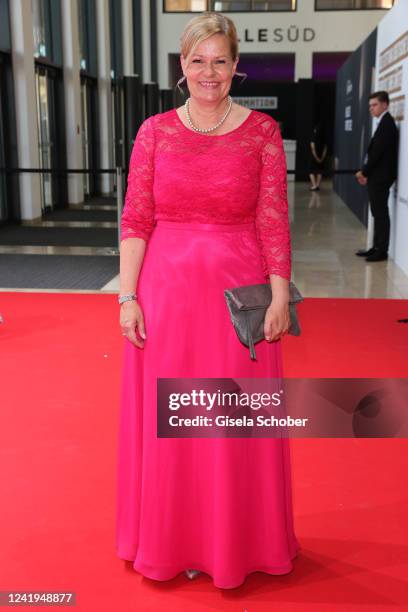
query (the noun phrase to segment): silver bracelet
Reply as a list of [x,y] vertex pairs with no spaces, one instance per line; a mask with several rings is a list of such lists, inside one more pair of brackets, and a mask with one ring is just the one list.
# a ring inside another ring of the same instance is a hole
[[137,300],[137,295],[134,293],[130,294],[124,295],[121,296],[118,296],[118,302],[120,305],[128,301]]

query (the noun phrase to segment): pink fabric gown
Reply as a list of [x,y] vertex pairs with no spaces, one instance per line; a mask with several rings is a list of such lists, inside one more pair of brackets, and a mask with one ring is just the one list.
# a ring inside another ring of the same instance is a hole
[[289,440],[269,438],[157,438],[157,377],[196,377],[273,378],[282,376],[280,342],[256,344],[257,361],[251,361],[248,349],[241,344],[232,325],[223,293],[225,288],[266,281],[269,273],[290,279],[290,245],[286,189],[286,166],[281,137],[276,122],[264,113],[252,111],[240,126],[224,135],[214,136],[196,133],[184,126],[175,109],[146,119],[138,131],[131,158],[125,205],[121,223],[122,239],[140,237],[148,242],[137,288],[138,298],[144,312],[147,338],[144,349],[138,349],[125,339],[119,434],[116,541],[118,557],[132,561],[134,569],[153,580],[168,580],[187,569],[197,569],[210,575],[218,588],[239,587],[250,572],[261,571],[271,574],[289,573],[299,547],[293,525]]

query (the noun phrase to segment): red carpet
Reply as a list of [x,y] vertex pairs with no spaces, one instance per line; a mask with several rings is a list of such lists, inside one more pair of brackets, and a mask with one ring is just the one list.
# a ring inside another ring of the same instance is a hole
[[[339,611],[408,609],[408,495],[407,491],[408,453],[406,440],[292,440],[295,523],[302,550],[291,574],[275,578],[261,573],[252,574],[241,588],[229,591],[215,590],[209,577],[202,576],[191,582],[182,575],[171,581],[159,583],[143,578],[115,556],[114,541],[115,473],[119,380],[122,340],[117,323],[118,309],[114,295],[0,293],[0,310],[6,322],[0,326],[1,483],[2,499],[0,514],[0,590],[27,590],[76,591],[78,610],[90,611],[222,610]],[[285,375],[295,377],[408,377],[408,325],[396,323],[396,319],[408,317],[408,302],[399,300],[308,299],[300,308],[303,336],[284,339]]]

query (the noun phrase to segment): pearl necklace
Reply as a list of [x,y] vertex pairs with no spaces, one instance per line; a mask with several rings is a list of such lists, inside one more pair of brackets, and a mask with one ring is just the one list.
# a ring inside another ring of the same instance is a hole
[[210,128],[200,128],[194,125],[192,122],[189,110],[189,106],[190,98],[187,99],[185,103],[185,110],[188,122],[190,126],[194,131],[202,133],[206,133],[211,132],[217,129],[225,120],[230,112],[232,108],[232,100],[231,96],[228,96],[229,104],[227,110],[218,123],[214,126]]

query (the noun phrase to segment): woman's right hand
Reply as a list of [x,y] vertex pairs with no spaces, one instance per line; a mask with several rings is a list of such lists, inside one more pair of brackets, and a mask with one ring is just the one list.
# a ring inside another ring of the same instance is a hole
[[[131,343],[140,348],[144,348],[144,341],[146,337],[143,312],[140,306],[136,300],[132,300],[123,303],[120,308],[120,325],[123,335],[126,336]],[[136,328],[141,338],[140,340],[136,333]]]

